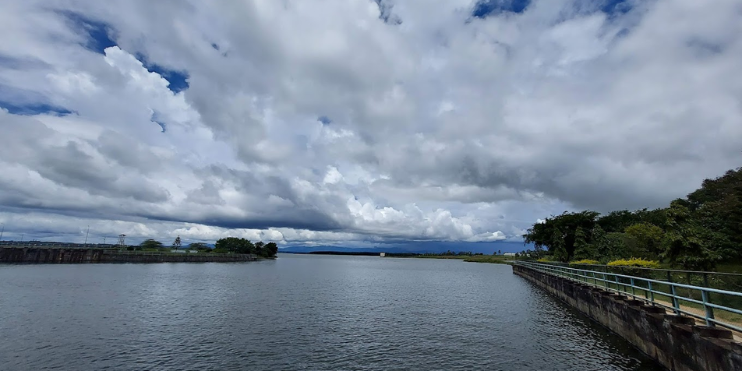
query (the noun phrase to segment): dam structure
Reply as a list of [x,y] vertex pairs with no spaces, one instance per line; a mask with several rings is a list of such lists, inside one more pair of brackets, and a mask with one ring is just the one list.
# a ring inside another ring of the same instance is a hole
[[[697,286],[630,275],[531,262],[517,261],[513,263],[513,273],[535,284],[623,338],[666,368],[674,371],[707,370],[712,371],[731,370],[742,370],[742,324],[738,323],[742,309],[733,307],[742,301],[742,293],[701,286]],[[642,270],[634,270],[638,275],[646,275]]]
[[185,251],[178,253],[139,251],[130,251],[122,249],[111,249],[76,247],[23,246],[1,246],[0,251],[0,263],[33,264],[59,264],[82,263],[165,263],[188,262],[243,262],[259,260],[256,255],[248,254],[187,253]]

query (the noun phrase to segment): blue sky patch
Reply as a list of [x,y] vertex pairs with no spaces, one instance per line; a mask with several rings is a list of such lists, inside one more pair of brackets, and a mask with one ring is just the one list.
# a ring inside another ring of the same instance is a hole
[[630,0],[603,0],[601,5],[600,10],[610,16],[615,16],[622,15],[629,12],[633,8]]
[[163,67],[156,64],[148,65],[145,64],[145,66],[149,72],[153,72],[157,73],[164,78],[169,82],[168,88],[174,93],[180,92],[189,88],[189,84],[187,80],[189,77],[188,73],[184,71],[183,72],[174,70],[167,69]]
[[0,108],[5,108],[10,114],[29,116],[43,114],[50,114],[60,116],[64,116],[75,113],[74,112],[65,108],[45,103],[14,104],[6,101],[0,101]]
[[63,116],[71,114],[76,112],[50,103],[48,98],[39,92],[32,91],[6,85],[0,83],[0,108],[6,109],[9,113],[19,115],[28,115],[49,114]]
[[150,63],[144,54],[138,53],[135,56],[144,66],[149,72],[153,72],[158,74],[162,77],[167,80],[169,84],[168,87],[173,93],[178,93],[189,88],[189,82],[186,80],[189,78],[189,74],[185,71],[172,70],[157,64]]
[[332,121],[331,119],[326,116],[323,115],[323,116],[318,117],[318,119],[316,119],[324,125],[329,125]]
[[530,0],[481,0],[476,3],[472,12],[472,16],[479,18],[485,18],[491,15],[496,15],[504,13],[523,13],[531,2]]
[[116,32],[115,29],[106,23],[94,20],[73,12],[60,12],[71,24],[72,28],[76,30],[78,33],[85,34],[87,39],[85,44],[83,46],[90,50],[103,55],[105,49],[117,45],[113,38]]

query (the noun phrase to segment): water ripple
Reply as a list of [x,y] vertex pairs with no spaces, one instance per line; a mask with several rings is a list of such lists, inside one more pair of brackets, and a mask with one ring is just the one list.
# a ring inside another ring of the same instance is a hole
[[384,259],[372,257],[288,256],[269,262],[230,264],[163,264],[0,266],[0,362],[5,370],[140,370],[163,369],[196,370],[650,370],[661,369],[620,339],[510,272],[509,266],[415,259]]

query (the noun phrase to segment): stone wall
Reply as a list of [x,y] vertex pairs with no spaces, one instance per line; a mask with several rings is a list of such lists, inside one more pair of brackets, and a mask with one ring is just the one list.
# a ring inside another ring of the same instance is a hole
[[667,314],[664,308],[646,305],[644,301],[631,299],[605,290],[541,272],[522,266],[514,265],[512,272],[536,284],[622,337],[662,365],[673,371],[700,370],[718,371],[725,370],[742,370],[742,344],[733,341],[731,332],[720,328],[695,325],[694,318]]
[[211,254],[189,253],[176,254],[153,252],[145,253],[91,248],[87,249],[74,249],[34,247],[0,247],[0,263],[52,264],[57,263],[124,263],[128,262],[135,263],[178,262],[233,262],[256,261],[257,257],[251,254]]

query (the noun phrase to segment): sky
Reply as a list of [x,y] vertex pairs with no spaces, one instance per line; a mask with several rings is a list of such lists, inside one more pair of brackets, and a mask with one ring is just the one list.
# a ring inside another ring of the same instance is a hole
[[505,241],[522,247],[522,233],[539,220],[566,211],[656,208],[699,187],[703,179],[719,176],[742,163],[742,3],[738,0],[699,1],[695,0],[325,0],[232,0],[216,1],[186,0],[1,0],[0,5],[0,217],[4,239],[82,242],[110,242],[123,233],[131,244],[151,237],[168,243],[180,235],[185,244],[230,236],[276,242],[281,246],[337,246],[370,248],[401,245],[492,246]]

